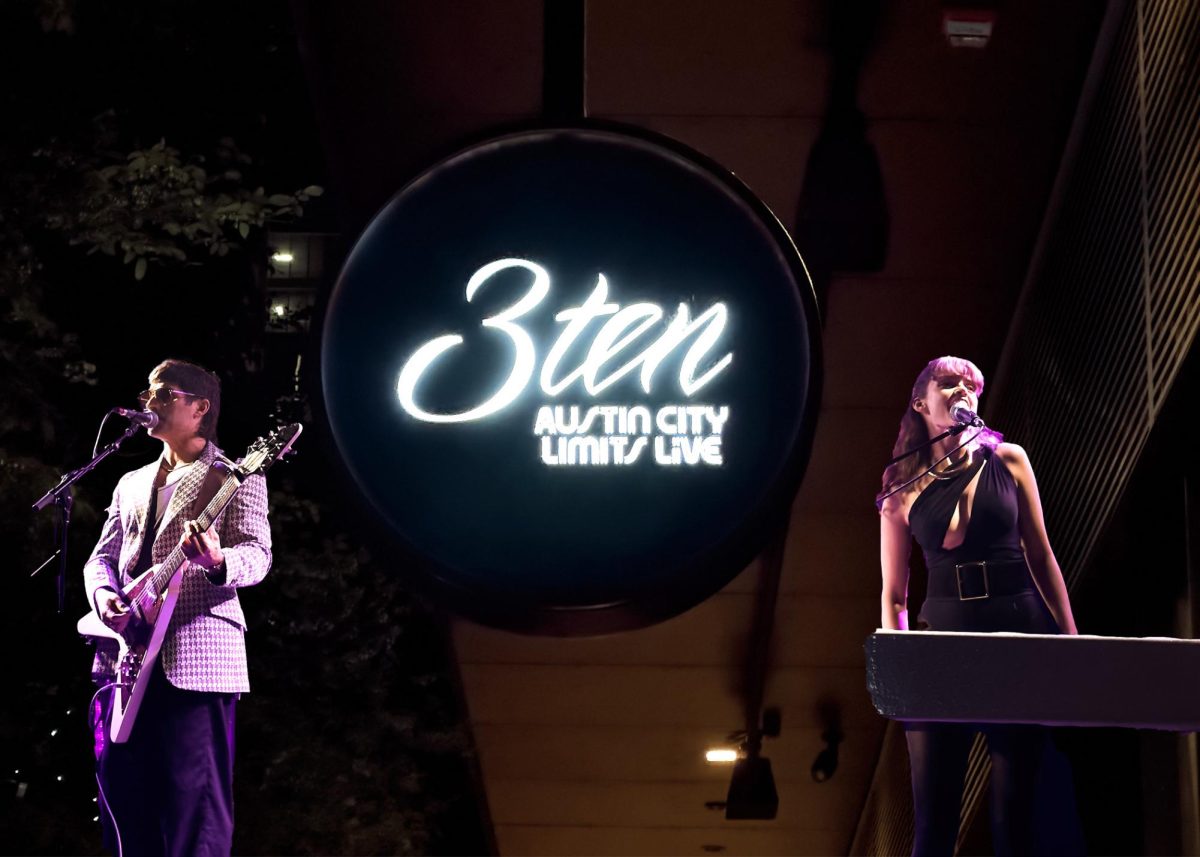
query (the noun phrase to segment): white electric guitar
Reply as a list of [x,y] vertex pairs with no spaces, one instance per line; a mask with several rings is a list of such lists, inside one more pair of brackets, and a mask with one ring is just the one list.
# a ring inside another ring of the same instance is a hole
[[[115,743],[124,743],[128,740],[176,605],[182,570],[186,560],[181,547],[177,545],[162,563],[152,567],[130,583],[123,595],[133,616],[120,634],[105,625],[94,610],[83,616],[77,624],[77,631],[86,637],[116,640],[118,651],[109,738]],[[213,465],[226,475],[203,511],[196,519],[202,530],[207,530],[232,499],[247,477],[264,472],[288,453],[302,430],[300,423],[277,428],[267,438],[260,438],[249,448],[245,457],[236,463],[218,461]]]

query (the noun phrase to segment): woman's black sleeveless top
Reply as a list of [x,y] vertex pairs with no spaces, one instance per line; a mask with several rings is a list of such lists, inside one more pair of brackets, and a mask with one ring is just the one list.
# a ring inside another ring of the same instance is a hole
[[[930,483],[914,501],[909,514],[910,529],[923,551],[929,571],[932,591],[935,577],[956,574],[955,565],[985,561],[1000,568],[1020,565],[1019,573],[1028,577],[1018,527],[1018,487],[1006,466],[993,449],[985,447],[972,466],[954,478]],[[921,626],[931,630],[960,631],[1015,631],[1029,633],[1059,633],[1030,576],[1027,591],[969,601],[946,597],[927,598],[919,617]],[[979,476],[964,541],[952,550],[942,546],[955,509],[963,493],[978,472]]]
[[[971,467],[952,479],[932,482],[916,499],[910,510],[910,529],[922,548],[929,568],[974,561],[1005,562],[1023,560],[1018,524],[1017,486],[1007,468],[991,448],[985,448]],[[946,551],[942,546],[955,509],[963,493],[981,468],[965,539],[958,547]]]

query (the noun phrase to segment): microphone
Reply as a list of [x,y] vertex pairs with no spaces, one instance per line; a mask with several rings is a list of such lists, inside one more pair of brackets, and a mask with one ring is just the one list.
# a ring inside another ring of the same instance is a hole
[[111,413],[124,417],[132,422],[149,430],[155,428],[160,421],[158,417],[154,412],[146,410],[133,410],[117,407],[112,409]]
[[985,426],[983,420],[973,411],[966,406],[964,402],[958,401],[953,404],[950,409],[950,413],[952,418],[956,423],[964,426],[979,427],[981,428]]

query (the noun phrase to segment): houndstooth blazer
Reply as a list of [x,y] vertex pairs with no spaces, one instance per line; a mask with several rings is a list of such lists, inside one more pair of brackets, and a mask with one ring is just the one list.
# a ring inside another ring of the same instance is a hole
[[[264,578],[271,564],[271,539],[267,513],[266,482],[261,474],[248,477],[215,523],[227,572],[223,586],[212,583],[202,567],[185,562],[178,597],[159,659],[165,675],[174,686],[190,690],[235,693],[249,691],[245,641],[246,624],[236,588],[256,584]],[[142,534],[154,523],[146,521],[153,483],[159,466],[158,461],[124,475],[117,484],[100,539],[83,569],[88,602],[95,610],[97,589],[128,584],[142,547]],[[152,562],[160,564],[181,541],[185,522],[203,510],[193,509],[201,486],[220,450],[209,441],[195,466],[176,484],[152,550]],[[99,681],[112,680],[115,644],[108,640],[109,646],[98,646],[92,675]]]

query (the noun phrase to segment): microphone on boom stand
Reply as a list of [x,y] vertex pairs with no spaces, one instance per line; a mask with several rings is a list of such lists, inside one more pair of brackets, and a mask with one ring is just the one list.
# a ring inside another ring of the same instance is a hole
[[125,418],[138,425],[145,427],[148,431],[156,427],[160,421],[158,416],[154,412],[146,410],[133,410],[117,407],[110,412]]

